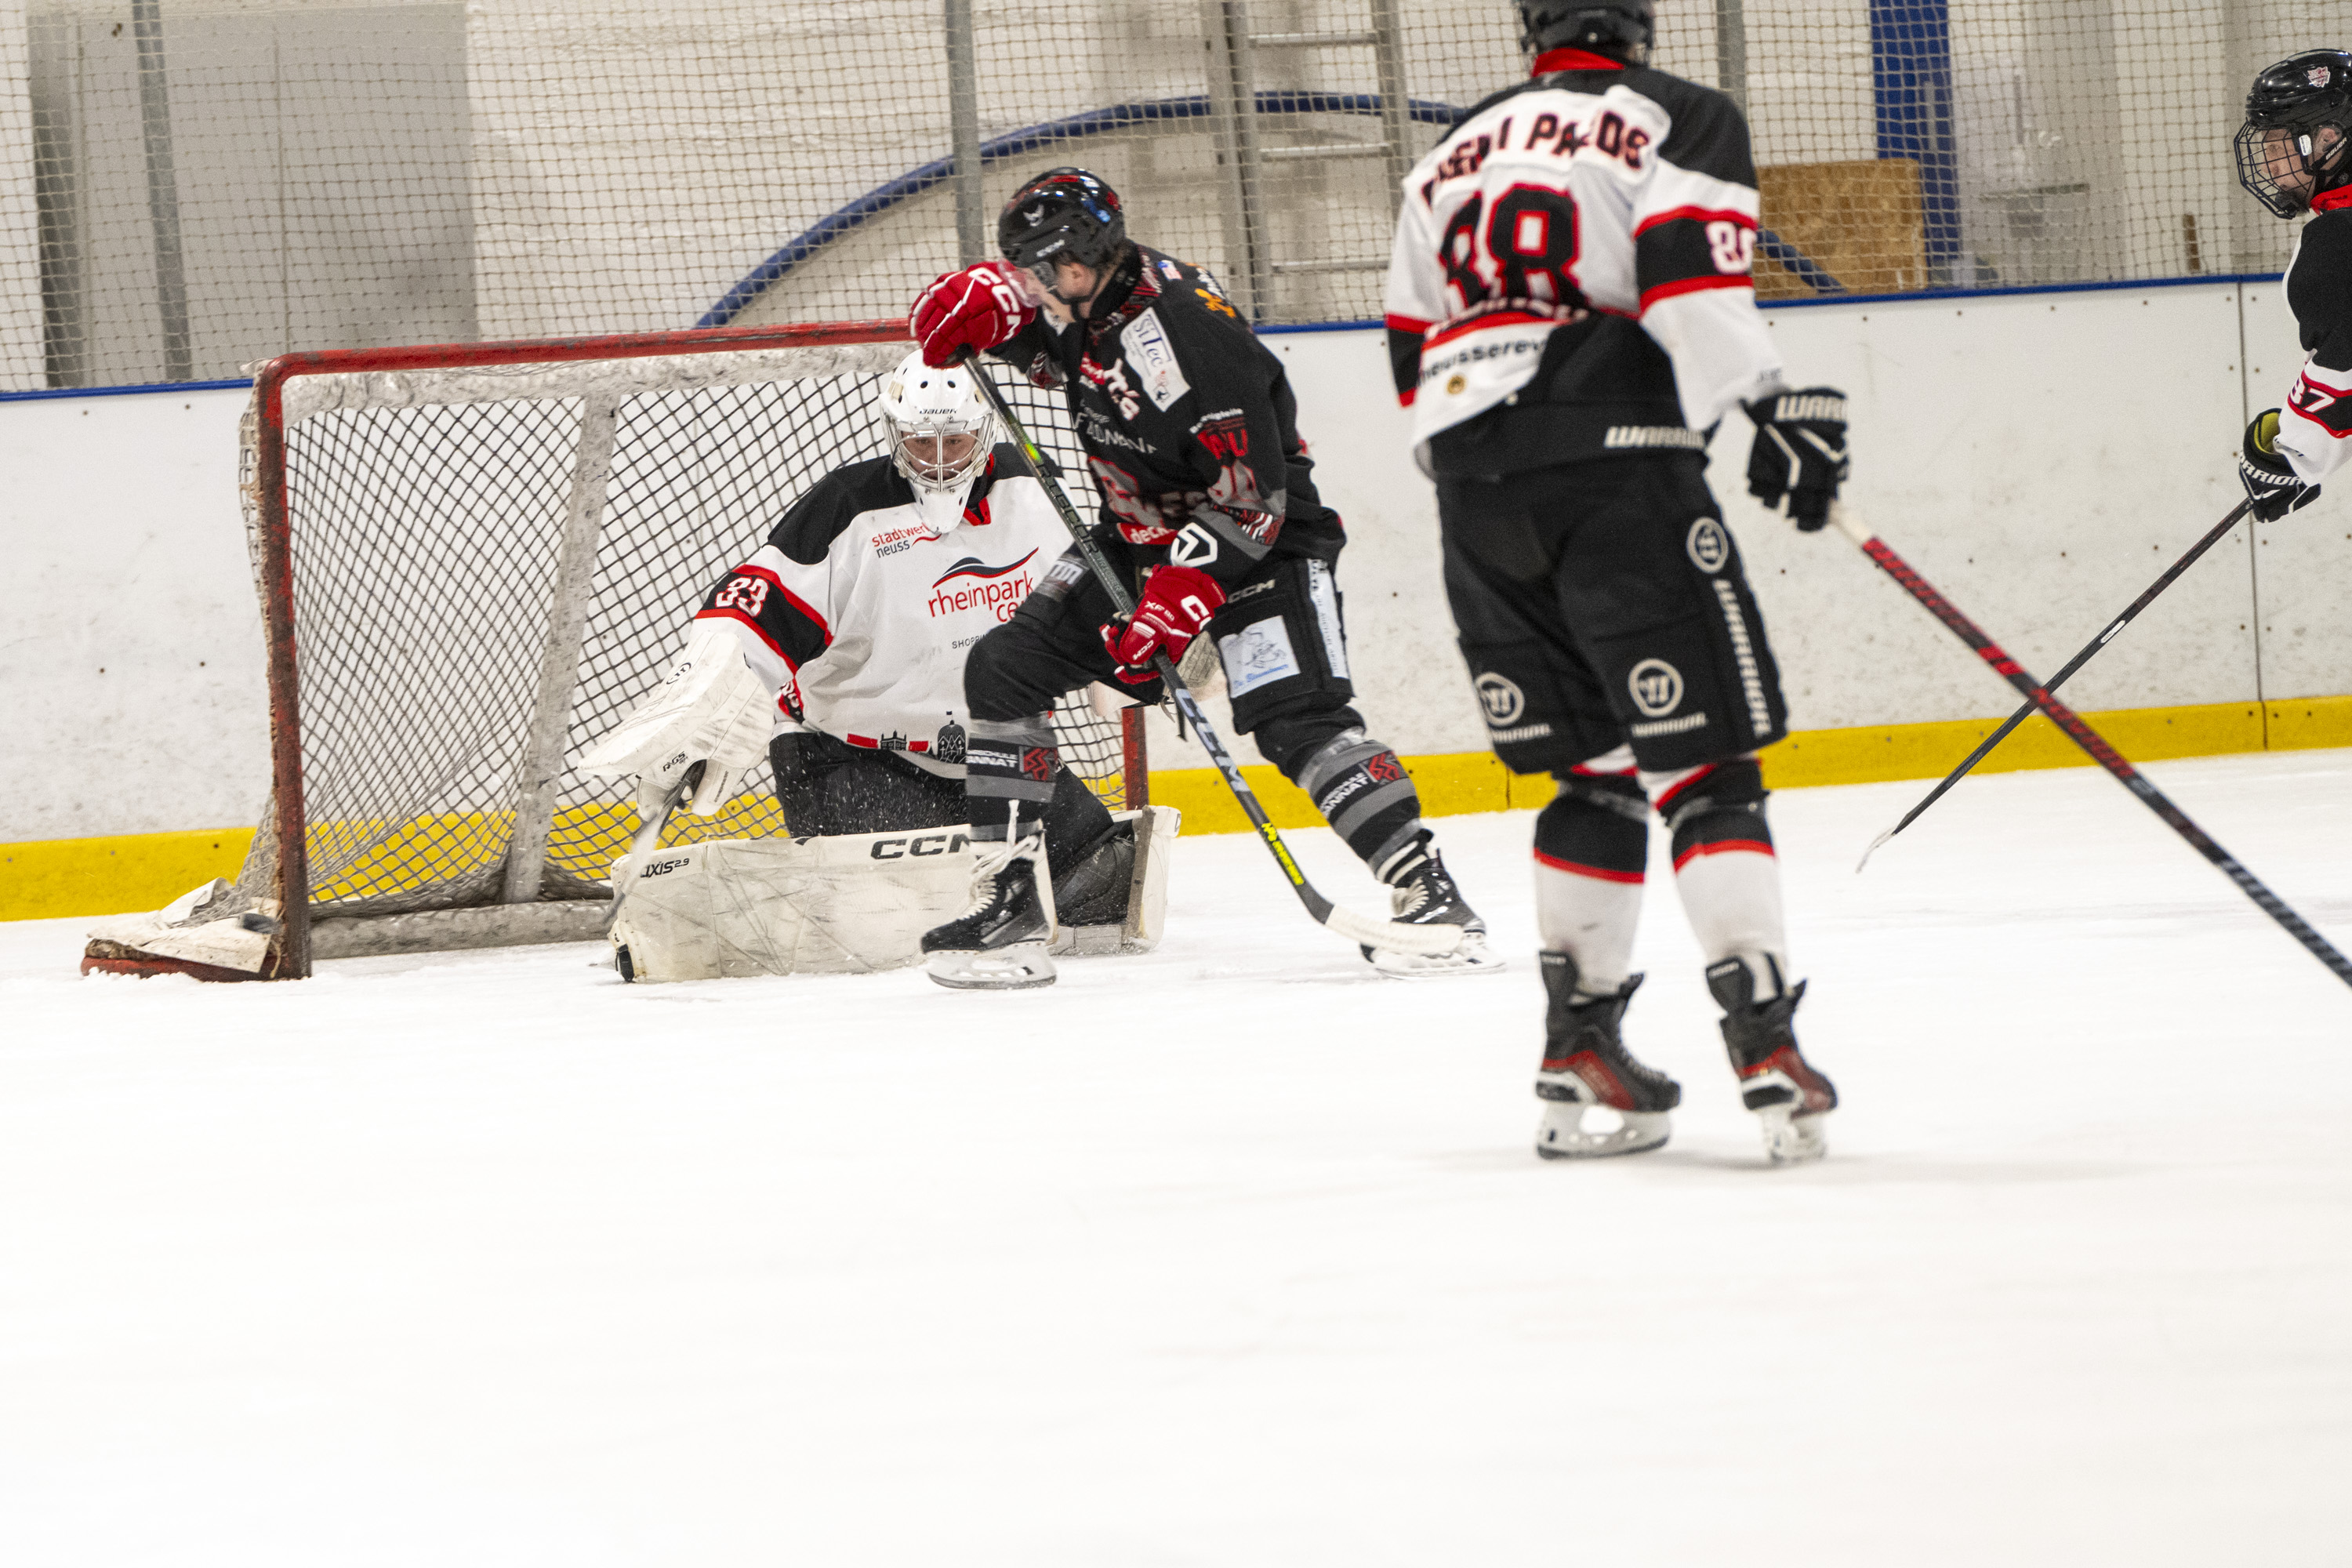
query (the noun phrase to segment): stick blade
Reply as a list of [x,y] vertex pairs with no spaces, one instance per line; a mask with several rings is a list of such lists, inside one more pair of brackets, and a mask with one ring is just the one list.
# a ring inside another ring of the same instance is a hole
[[1327,928],[1359,943],[1375,949],[1433,957],[1452,955],[1460,950],[1465,933],[1463,927],[1453,925],[1421,926],[1370,918],[1335,905],[1323,921]]

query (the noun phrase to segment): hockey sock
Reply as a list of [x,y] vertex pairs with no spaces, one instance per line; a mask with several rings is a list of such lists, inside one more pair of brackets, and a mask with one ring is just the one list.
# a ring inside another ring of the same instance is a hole
[[1711,968],[1732,957],[1741,959],[1755,980],[1757,1002],[1769,1002],[1781,994],[1787,972],[1787,949],[1776,857],[1765,815],[1766,792],[1753,757],[1646,779],[1670,830],[1677,886],[1687,918]]
[[1339,734],[1308,755],[1291,776],[1350,848],[1376,870],[1392,862],[1422,832],[1418,795],[1393,751],[1357,728]]
[[1013,721],[970,720],[966,755],[966,801],[973,842],[1003,842],[1010,836],[1024,838],[1041,828],[1055,793],[1055,781],[1061,766],[1048,713],[1042,713]]
[[1578,995],[1586,999],[1615,994],[1628,976],[1645,879],[1648,804],[1628,762],[1622,772],[1599,772],[1591,763],[1557,774],[1559,792],[1538,816],[1534,847],[1538,924],[1544,949],[1573,959]]

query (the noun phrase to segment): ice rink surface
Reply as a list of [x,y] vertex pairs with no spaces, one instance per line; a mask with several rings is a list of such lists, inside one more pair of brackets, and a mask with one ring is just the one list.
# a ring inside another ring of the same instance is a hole
[[[1251,839],[1182,840],[1166,945],[1146,959],[1074,961],[1045,994],[951,994],[916,974],[625,987],[583,946],[329,964],[307,984],[235,986],[73,976],[82,921],[0,926],[0,1561],[16,1565],[1193,1564],[2189,1564],[2352,1562],[2342,1495],[2352,1450],[2352,995],[2110,781],[2082,770],[1973,779],[1855,877],[1857,853],[1925,787],[1903,783],[1776,796],[1808,1050],[1846,1097],[1822,1166],[1772,1172],[1732,1089],[1694,949],[1664,878],[1653,874],[1629,1040],[1686,1085],[1670,1147],[1615,1163],[1542,1163],[1530,1153],[1539,1013],[1524,814],[1441,820],[1447,856],[1516,963],[1504,976],[1387,982],[1302,917]],[[2338,943],[2352,943],[2352,752],[2160,763],[2150,773]],[[1325,833],[1295,835],[1312,874],[1370,908],[1370,880]]]

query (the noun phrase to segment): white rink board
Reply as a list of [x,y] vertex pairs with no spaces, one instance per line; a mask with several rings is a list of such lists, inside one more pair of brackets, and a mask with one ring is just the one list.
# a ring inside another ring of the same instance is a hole
[[[2301,357],[2274,284],[2242,289],[2253,386],[2239,348],[2240,288],[2221,284],[1774,310],[1766,313],[1796,381],[1843,384],[1853,395],[1854,500],[1893,544],[2032,668],[2053,669],[2236,500],[2231,454],[2248,411],[2279,402]],[[235,495],[236,427],[244,393],[217,391],[0,402],[0,453],[12,479],[0,497],[0,532],[15,569],[0,585],[0,684],[14,694],[10,743],[0,763],[0,842],[251,825],[268,786],[260,637]],[[1340,571],[1361,706],[1376,731],[1408,754],[1475,751],[1485,744],[1440,588],[1433,493],[1412,462],[1379,331],[1270,333],[1293,374],[1323,490],[1350,528]],[[1923,721],[2007,711],[2008,691],[1837,537],[1801,538],[1745,498],[1746,428],[1735,416],[1718,441],[1712,474],[1762,599],[1799,729]],[[2141,707],[2254,699],[2256,585],[2242,530],[2151,609],[2069,689],[2083,707]],[[2331,492],[2260,546],[2263,690],[2272,698],[2352,691],[2352,628],[2336,608],[2352,569],[2352,496]],[[1160,766],[1206,765],[1204,754],[1158,728]]]
[[[1449,819],[1446,853],[1515,968],[1473,980],[1388,983],[1298,912],[1259,847],[1241,836],[1179,841],[1166,944],[1147,958],[1070,963],[1055,989],[999,997],[942,992],[914,973],[625,987],[583,946],[335,963],[284,986],[73,977],[85,921],[0,926],[0,1561],[13,1565],[545,1568],[1639,1565],[1841,1568],[2340,1563],[2352,1387],[2342,1308],[2352,1289],[2352,996],[2103,774],[2083,769],[1978,778],[1853,877],[1853,858],[1916,785],[1790,791],[1775,801],[1808,1048],[1843,1093],[1822,1166],[1769,1172],[1724,1060],[1694,949],[1662,875],[1644,911],[1629,1037],[1685,1087],[1672,1144],[1652,1155],[1571,1167],[1532,1157],[1540,1006],[1524,813]],[[2158,763],[2161,784],[2325,931],[2352,942],[2352,752]],[[1374,889],[1328,831],[1293,836],[1312,876],[1362,909]]]

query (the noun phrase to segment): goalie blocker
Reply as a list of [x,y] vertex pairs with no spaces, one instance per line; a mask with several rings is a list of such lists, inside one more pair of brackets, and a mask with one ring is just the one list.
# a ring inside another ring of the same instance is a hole
[[[661,982],[788,973],[863,973],[910,965],[919,960],[922,933],[955,915],[967,901],[973,864],[968,831],[949,827],[797,839],[718,840],[668,848],[614,865],[615,885],[626,879],[630,892],[610,934],[624,980]],[[1142,952],[1156,946],[1164,926],[1167,875],[1180,814],[1169,806],[1118,815],[1113,837],[1055,882],[1055,893],[1063,919],[1050,948],[1056,956]]]

